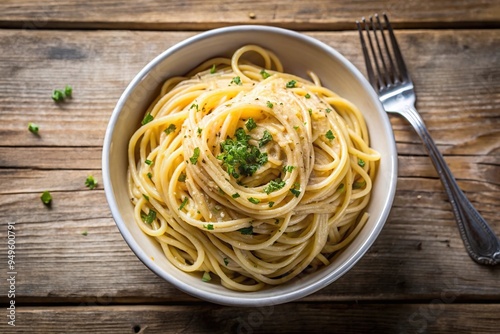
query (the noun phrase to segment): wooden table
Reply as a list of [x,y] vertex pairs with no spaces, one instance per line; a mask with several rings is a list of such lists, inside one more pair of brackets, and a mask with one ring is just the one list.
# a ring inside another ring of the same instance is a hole
[[[499,235],[500,230],[500,2],[495,0],[347,1],[226,0],[188,1],[59,1],[5,0],[0,3],[0,224],[1,250],[0,279],[2,310],[0,332],[95,333],[174,333],[341,332],[423,333],[498,332],[500,308],[500,268],[481,267],[467,256],[448,201],[436,173],[416,134],[399,116],[390,117],[395,132],[400,164],[397,193],[392,211],[383,232],[365,256],[346,276],[311,296],[293,303],[264,308],[239,308],[214,305],[186,295],[148,270],[134,255],[121,236],[111,216],[101,183],[101,149],[106,126],[117,99],[133,76],[156,55],[179,41],[210,28],[238,24],[267,24],[297,30],[314,37],[337,49],[365,72],[354,21],[375,12],[388,12],[417,88],[419,110],[463,190]],[[15,227],[15,265],[12,271],[7,265],[8,225]],[[51,100],[52,89],[73,86],[73,98],[60,104]],[[50,208],[41,203],[40,194],[48,189],[54,198]],[[99,181],[97,189],[89,190],[84,183],[89,174]],[[9,304],[15,300],[15,328],[9,325]],[[28,132],[28,122],[39,124],[39,135]],[[15,283],[8,280],[14,270]],[[7,296],[12,287],[16,296]]]

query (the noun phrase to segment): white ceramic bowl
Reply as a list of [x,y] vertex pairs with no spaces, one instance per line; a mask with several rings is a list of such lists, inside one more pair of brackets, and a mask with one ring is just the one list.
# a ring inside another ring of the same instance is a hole
[[[320,41],[299,33],[279,28],[262,26],[234,26],[204,32],[175,45],[152,60],[131,82],[119,100],[113,112],[106,132],[103,149],[103,181],[108,202],[117,225],[125,240],[141,261],[155,273],[186,293],[214,303],[241,306],[257,306],[274,305],[299,299],[317,291],[335,281],[349,270],[366,252],[378,236],[387,218],[394,198],[397,176],[397,155],[393,133],[387,114],[383,110],[374,91],[359,71],[338,52]],[[319,271],[288,283],[256,292],[235,292],[216,284],[202,282],[201,278],[180,271],[167,261],[158,245],[141,231],[134,221],[133,210],[127,191],[127,148],[129,139],[138,127],[146,108],[158,93],[158,88],[165,79],[177,75],[183,75],[203,61],[215,56],[230,55],[239,47],[246,44],[257,44],[274,51],[282,61],[286,72],[306,77],[306,71],[310,70],[318,74],[324,85],[356,104],[364,113],[371,136],[371,146],[381,153],[380,167],[375,181],[371,201],[367,209],[370,213],[370,218],[361,232],[333,263]]]

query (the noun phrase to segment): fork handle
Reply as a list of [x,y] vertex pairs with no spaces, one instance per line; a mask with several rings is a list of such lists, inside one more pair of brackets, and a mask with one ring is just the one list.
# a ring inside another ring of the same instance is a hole
[[430,135],[422,119],[414,106],[410,106],[398,113],[403,116],[411,123],[422,140],[436,169],[451,203],[459,230],[466,249],[471,258],[478,263],[488,265],[495,265],[500,263],[500,241],[493,231],[484,219],[473,206],[459,187],[454,177],[444,159]]

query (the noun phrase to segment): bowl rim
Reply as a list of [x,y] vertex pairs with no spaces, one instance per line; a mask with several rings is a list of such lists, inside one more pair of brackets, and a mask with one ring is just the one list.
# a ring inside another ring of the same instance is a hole
[[[176,288],[192,296],[217,304],[235,306],[257,306],[275,305],[296,300],[314,293],[338,279],[349,271],[363,256],[374,243],[385,224],[390,213],[396,192],[398,164],[395,140],[390,142],[390,162],[388,166],[391,170],[387,196],[383,204],[383,209],[374,227],[359,248],[354,252],[350,258],[316,281],[308,285],[299,287],[283,294],[276,295],[256,296],[244,291],[237,297],[213,294],[210,292],[198,289],[169,275],[160,266],[147,256],[126,226],[119,210],[111,182],[109,158],[114,130],[120,114],[128,99],[132,93],[149,72],[171,55],[193,43],[208,38],[228,33],[253,31],[268,32],[297,39],[320,49],[325,53],[330,54],[345,66],[360,83],[366,88],[370,98],[376,101],[382,111],[384,111],[373,88],[359,70],[337,50],[323,42],[315,38],[299,32],[279,27],[262,25],[235,25],[208,30],[187,38],[171,46],[155,57],[138,72],[123,92],[118,100],[109,120],[104,137],[102,153],[102,176],[105,195],[114,220],[123,238],[133,252],[148,269],[171,284]],[[390,137],[394,138],[393,130],[385,110],[381,115],[385,118],[383,122],[384,130]]]

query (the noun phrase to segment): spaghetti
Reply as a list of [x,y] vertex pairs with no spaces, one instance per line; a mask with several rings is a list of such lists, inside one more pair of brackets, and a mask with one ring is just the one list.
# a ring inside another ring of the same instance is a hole
[[[255,291],[270,285],[282,284],[301,274],[325,266],[356,237],[368,218],[364,209],[368,203],[379,154],[369,147],[368,131],[362,114],[354,105],[321,85],[319,78],[311,72],[310,81],[284,72],[279,59],[270,51],[255,45],[248,45],[238,49],[230,58],[217,58],[206,61],[186,76],[169,78],[164,84],[159,95],[146,111],[142,124],[130,139],[128,155],[129,163],[129,188],[137,223],[144,233],[156,239],[168,260],[183,272],[200,272],[204,280],[211,280],[211,274],[219,277],[222,285],[230,289],[242,291]],[[262,56],[263,67],[244,59],[249,52]]]

